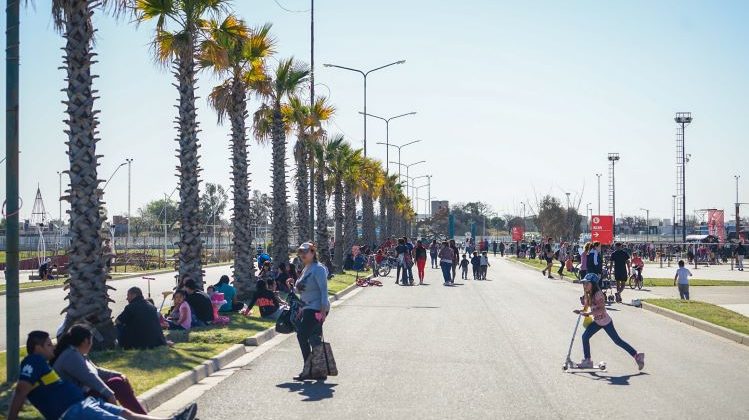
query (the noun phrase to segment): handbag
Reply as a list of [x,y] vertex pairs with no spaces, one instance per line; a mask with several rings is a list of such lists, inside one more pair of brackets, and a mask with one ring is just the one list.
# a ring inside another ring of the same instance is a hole
[[323,336],[322,347],[323,347],[325,363],[327,372],[327,376],[337,376],[338,372],[336,363],[330,343],[324,341],[324,337]]
[[276,322],[275,331],[281,334],[289,334],[295,331],[294,325],[291,319],[291,311],[288,309],[284,309]]
[[325,342],[321,336],[321,343],[312,346],[310,355],[305,362],[303,373],[313,379],[317,379],[329,376],[337,376],[338,372],[337,367],[330,343]]

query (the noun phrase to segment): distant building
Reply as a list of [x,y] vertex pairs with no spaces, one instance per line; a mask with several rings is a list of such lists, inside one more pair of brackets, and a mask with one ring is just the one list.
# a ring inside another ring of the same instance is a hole
[[435,200],[431,201],[431,213],[434,215],[446,210],[449,211],[449,201],[445,200]]

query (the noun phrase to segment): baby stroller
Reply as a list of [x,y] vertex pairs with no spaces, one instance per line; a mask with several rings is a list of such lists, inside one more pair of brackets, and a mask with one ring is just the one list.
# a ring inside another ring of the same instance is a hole
[[603,269],[600,278],[599,286],[601,290],[604,295],[605,301],[609,303],[615,303],[616,284],[611,280],[609,271],[607,269]]

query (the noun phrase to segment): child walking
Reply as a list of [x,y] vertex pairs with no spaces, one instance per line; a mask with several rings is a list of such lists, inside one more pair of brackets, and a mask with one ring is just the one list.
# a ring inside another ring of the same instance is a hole
[[480,274],[480,258],[477,251],[474,251],[470,262],[471,262],[473,274],[473,280],[477,280],[479,278]]
[[630,345],[620,338],[614,326],[613,321],[607,313],[605,305],[605,298],[599,286],[599,277],[595,274],[589,274],[581,280],[584,289],[583,306],[589,308],[588,312],[574,309],[574,313],[584,316],[593,316],[593,322],[587,326],[582,336],[584,358],[577,367],[583,369],[593,368],[594,364],[591,358],[590,345],[590,340],[592,336],[600,330],[603,329],[612,340],[616,344],[632,356],[637,364],[639,370],[644,369],[644,353],[639,353]]
[[485,250],[481,255],[480,260],[480,271],[479,275],[481,280],[486,280],[486,277],[488,269],[489,263],[487,253]]
[[678,288],[680,299],[685,300],[689,300],[689,277],[693,275],[690,270],[685,267],[685,263],[682,259],[678,263],[679,268],[677,270],[674,279],[674,285],[676,286],[678,281]]
[[463,254],[462,259],[460,263],[461,271],[461,279],[467,280],[468,278],[468,269],[469,261],[466,254]]

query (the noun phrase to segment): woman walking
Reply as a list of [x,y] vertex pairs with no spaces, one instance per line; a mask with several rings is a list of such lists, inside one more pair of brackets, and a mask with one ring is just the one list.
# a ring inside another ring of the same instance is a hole
[[579,278],[584,279],[588,272],[588,255],[590,251],[592,243],[586,242],[580,255]]
[[305,364],[305,368],[294,380],[302,381],[310,379],[326,379],[327,376],[313,378],[307,364],[313,346],[322,346],[323,324],[330,309],[330,303],[328,297],[328,271],[325,266],[319,263],[316,251],[316,246],[310,242],[302,243],[297,251],[300,259],[305,266],[295,284],[295,288],[302,302],[301,319],[297,326],[297,337]]
[[438,243],[436,239],[434,239],[431,244],[429,248],[431,261],[431,268],[435,269],[438,268],[438,256],[440,248]]
[[424,284],[425,271],[425,267],[427,258],[427,250],[424,246],[421,240],[418,240],[416,246],[414,253],[415,253],[415,258],[419,279],[419,284],[422,285]]
[[590,343],[590,338],[602,328],[612,340],[616,344],[632,356],[637,364],[639,370],[644,369],[644,353],[639,353],[629,344],[620,338],[614,326],[613,321],[607,313],[605,305],[605,298],[598,284],[598,276],[594,274],[589,274],[581,280],[584,289],[583,304],[585,308],[590,308],[588,312],[584,310],[575,310],[574,313],[584,316],[593,316],[593,322],[587,326],[582,336],[584,358],[581,363],[577,365],[578,368],[583,369],[593,368],[594,364],[591,358]]
[[454,251],[449,245],[447,241],[443,241],[441,249],[439,253],[440,262],[440,266],[443,274],[444,282],[444,286],[448,286],[453,283],[452,278],[452,267],[454,262],[457,263],[457,261],[453,261],[454,257]]

